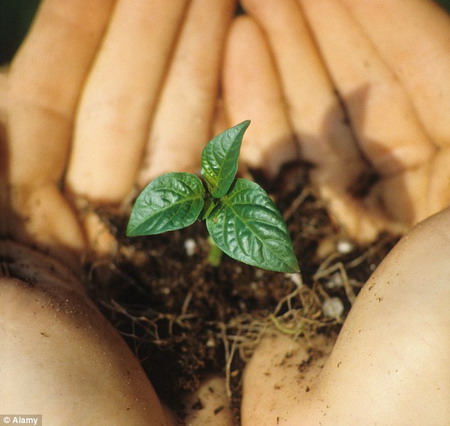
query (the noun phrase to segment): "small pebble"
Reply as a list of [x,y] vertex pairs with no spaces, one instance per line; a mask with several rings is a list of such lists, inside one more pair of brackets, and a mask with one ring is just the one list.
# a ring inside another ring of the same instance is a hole
[[336,248],[339,253],[343,254],[347,254],[353,251],[355,247],[354,246],[349,240],[339,240],[336,245]]
[[195,252],[197,245],[194,239],[190,238],[189,238],[185,240],[184,245],[185,250],[188,256],[192,256]]
[[322,308],[323,312],[326,317],[333,318],[340,318],[342,315],[344,311],[344,307],[342,302],[340,298],[336,297],[332,297],[324,301]]
[[264,274],[264,271],[260,269],[257,269],[255,272],[255,277],[258,278],[262,278]]
[[341,273],[337,272],[335,272],[331,277],[329,281],[325,284],[326,288],[331,289],[337,288],[341,288],[343,285],[343,281]]

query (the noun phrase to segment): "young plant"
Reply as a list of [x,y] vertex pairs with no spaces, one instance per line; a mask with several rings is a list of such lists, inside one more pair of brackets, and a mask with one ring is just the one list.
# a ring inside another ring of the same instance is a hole
[[248,264],[269,270],[292,273],[300,270],[293,249],[289,234],[281,214],[266,192],[257,184],[248,180],[235,177],[238,167],[238,159],[243,136],[251,121],[244,121],[213,138],[204,148],[201,157],[201,173],[206,184],[195,174],[179,172],[166,173],[152,180],[138,197],[133,207],[126,232],[128,236],[153,235],[186,227],[194,223],[197,219],[206,220],[206,225],[212,240],[228,256]]

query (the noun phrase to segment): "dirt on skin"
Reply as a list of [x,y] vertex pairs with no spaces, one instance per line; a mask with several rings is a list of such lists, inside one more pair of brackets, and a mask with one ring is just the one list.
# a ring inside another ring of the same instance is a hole
[[149,237],[125,238],[125,229],[128,215],[118,215],[106,210],[97,211],[116,236],[120,245],[115,261],[89,265],[87,272],[91,285],[91,295],[106,316],[121,333],[142,364],[158,394],[170,407],[179,413],[183,413],[182,395],[196,389],[204,375],[213,372],[226,376],[228,389],[232,397],[234,412],[238,423],[241,392],[241,372],[263,332],[274,328],[294,338],[322,333],[337,333],[357,293],[378,264],[397,241],[396,237],[385,235],[369,246],[359,247],[350,241],[331,220],[308,180],[308,165],[295,163],[285,166],[277,179],[270,183],[255,172],[252,177],[268,191],[286,220],[302,273],[292,275],[266,271],[240,263],[224,255],[220,266],[215,267],[208,263],[209,247],[205,223],[198,222],[186,229]]

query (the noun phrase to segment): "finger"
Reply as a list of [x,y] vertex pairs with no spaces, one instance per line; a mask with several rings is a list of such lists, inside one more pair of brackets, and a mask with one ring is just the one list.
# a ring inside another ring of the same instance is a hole
[[430,163],[425,163],[424,165],[407,170],[402,173],[385,177],[375,184],[368,198],[367,202],[382,210],[390,217],[410,227],[428,216],[429,207],[428,202],[430,186]]
[[450,144],[450,121],[447,116],[450,109],[450,82],[448,77],[450,73],[450,19],[449,14],[437,5],[435,1],[427,0],[376,0],[372,1],[352,0],[339,0],[347,5],[348,9],[373,42],[383,59],[387,63],[406,90],[426,130],[436,144],[442,146]]
[[30,185],[36,186],[45,182],[58,182],[64,169],[69,147],[74,113],[79,94],[93,57],[102,37],[114,0],[106,0],[94,2],[87,0],[76,0],[68,2],[61,2],[57,0],[45,0],[41,6],[29,35],[13,61],[10,72],[10,89],[8,103],[8,136],[9,178],[11,184]]
[[418,119],[406,93],[394,75],[380,57],[375,49],[339,1],[333,0],[316,1],[300,0],[305,14],[311,27],[323,58],[349,114],[352,127],[363,151],[378,172],[384,175],[396,173],[428,161],[434,153],[434,147]]
[[283,94],[288,106],[289,118],[301,147],[301,156],[315,165],[311,174],[312,181],[318,186],[322,199],[326,202],[329,210],[349,235],[359,241],[371,241],[382,228],[391,227],[397,228],[395,224],[388,223],[381,211],[370,211],[366,205],[352,195],[367,171],[368,167],[362,159],[351,131],[346,122],[346,118],[333,86],[315,45],[297,2],[293,0],[278,2],[274,0],[244,0],[243,4],[247,11],[258,20],[269,41],[283,88]]
[[51,183],[35,187],[31,185],[25,186],[11,186],[10,191],[10,204],[6,213],[7,217],[8,236],[25,244],[30,245],[48,253],[72,267],[79,267],[79,254],[85,249],[85,237],[80,227],[75,213],[59,189],[55,184]]
[[[5,69],[0,69],[0,192],[2,195],[6,191],[7,181],[6,183],[7,175],[7,152],[6,127],[7,105],[7,86],[8,82],[7,73]],[[4,204],[2,198],[4,198],[0,194],[0,209]],[[0,231],[1,234],[1,228]]]
[[423,219],[444,209],[445,207],[450,206],[450,147],[443,147],[430,164],[430,180],[427,203],[428,209],[427,215],[419,219]]
[[219,97],[216,102],[215,110],[214,112],[212,130],[213,128],[213,134],[216,135],[226,130],[229,126],[230,121],[227,115],[223,98]]
[[199,168],[200,151],[210,138],[218,85],[224,39],[235,4],[235,0],[193,0],[190,5],[162,91],[151,127],[144,164],[138,179],[140,185],[144,186],[157,175],[170,171],[195,171]]
[[11,187],[7,222],[8,234],[21,241],[46,250],[67,262],[76,262],[77,254],[84,246],[84,236],[71,209],[57,188],[65,166],[70,143],[74,112],[80,91],[96,50],[102,38],[114,1],[105,0],[94,4],[86,0],[77,0],[67,3],[54,0],[46,0],[41,7],[28,37],[13,62],[10,70],[9,79],[7,135],[8,179]]
[[266,41],[263,34],[253,19],[245,16],[240,16],[233,21],[228,37],[225,54],[223,74],[223,93],[226,111],[231,125],[246,119],[251,119],[252,123],[245,135],[241,151],[241,159],[251,167],[263,169],[273,178],[283,163],[297,157],[293,132],[289,123],[283,98],[279,79]]
[[367,202],[382,204],[378,207],[383,210],[391,217],[406,224],[410,227],[450,205],[450,149],[443,148],[428,162],[418,167],[409,169],[400,174],[385,177],[374,186]]
[[[299,6],[295,0],[286,0],[282,2],[275,0],[243,0],[242,3],[247,12],[258,21],[269,42],[280,78],[289,117],[301,146],[301,154],[304,159],[318,166],[330,167],[333,163],[353,164],[354,173],[346,178],[342,175],[340,179],[350,183],[361,171],[362,165],[355,142],[345,121],[344,113],[335,94],[335,90],[325,68],[303,17]],[[348,173],[350,168],[341,168],[341,174]]]
[[443,148],[428,162],[421,166],[409,169],[402,173],[384,178],[375,185],[369,198],[375,203],[383,203],[380,207],[391,217],[411,226],[442,210],[450,205],[450,148]]
[[8,89],[8,77],[7,68],[4,68],[0,67],[0,123],[4,124],[6,120],[7,97]]
[[66,184],[70,192],[86,197],[91,200],[116,203],[121,202],[133,185],[143,152],[149,124],[163,78],[187,2],[187,0],[168,2],[164,0],[149,1],[131,0],[120,0],[117,5],[100,52],[87,82],[78,110],[74,143],[67,175]]

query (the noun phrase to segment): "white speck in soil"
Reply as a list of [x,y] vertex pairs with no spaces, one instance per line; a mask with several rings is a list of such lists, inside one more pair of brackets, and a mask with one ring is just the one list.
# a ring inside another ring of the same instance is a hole
[[187,255],[190,256],[194,255],[196,250],[197,244],[193,238],[189,238],[185,240],[184,245],[185,250]]
[[347,254],[351,252],[355,249],[355,247],[351,241],[343,239],[337,242],[336,247],[337,251],[342,254]]
[[327,281],[325,285],[327,289],[331,289],[344,287],[343,286],[343,281],[342,276],[340,272],[336,272],[330,277],[332,278],[328,281]]
[[323,312],[326,317],[333,318],[340,318],[344,311],[344,307],[342,302],[340,298],[336,297],[331,297],[333,298],[326,299],[323,304],[322,307]]

